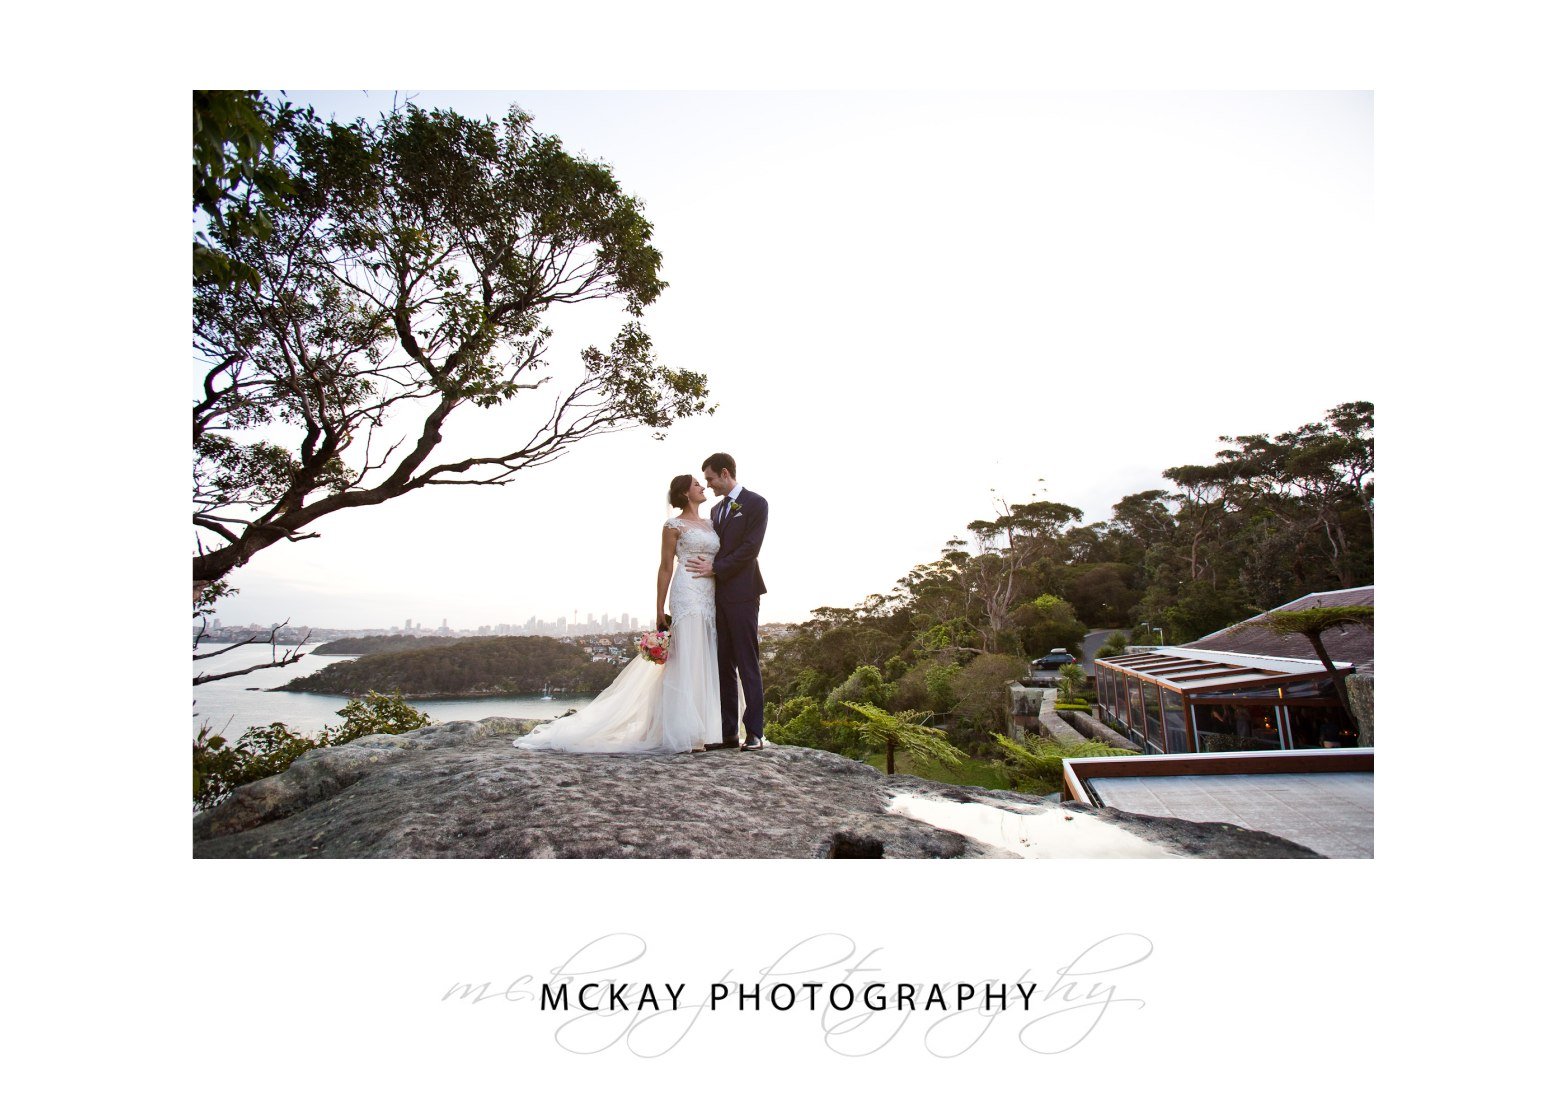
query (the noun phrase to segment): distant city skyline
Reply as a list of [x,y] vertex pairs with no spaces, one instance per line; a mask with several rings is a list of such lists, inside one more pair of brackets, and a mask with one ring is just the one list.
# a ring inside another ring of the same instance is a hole
[[[601,614],[573,610],[570,615],[562,614],[550,619],[531,614],[526,621],[491,622],[466,626],[451,626],[448,619],[443,617],[439,625],[425,626],[421,620],[409,617],[398,623],[376,626],[313,625],[309,619],[289,619],[288,629],[316,628],[324,630],[369,630],[393,633],[469,633],[503,635],[569,635],[572,631],[593,632],[619,632],[641,630],[643,618],[624,612],[617,615],[606,612]],[[222,610],[206,619],[209,631],[227,628],[269,628],[278,621],[233,621],[224,617]],[[199,630],[201,622],[196,622],[192,627]]]

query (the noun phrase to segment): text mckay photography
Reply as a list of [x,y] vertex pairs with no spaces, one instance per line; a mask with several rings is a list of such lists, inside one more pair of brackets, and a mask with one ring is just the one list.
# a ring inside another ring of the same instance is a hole
[[519,1008],[550,1021],[554,1042],[567,1051],[585,1055],[621,1049],[642,1057],[662,1056],[705,1027],[732,1030],[768,1014],[796,1017],[835,1054],[867,1057],[897,1042],[920,1045],[933,1056],[952,1059],[974,1049],[982,1040],[1009,1040],[1038,1055],[1062,1054],[1087,1041],[1109,1017],[1144,1008],[1146,1001],[1136,995],[1136,972],[1155,952],[1151,938],[1136,932],[1116,933],[1093,942],[1069,959],[1045,960],[1014,975],[973,975],[951,978],[904,972],[888,948],[864,945],[844,933],[817,933],[783,949],[770,963],[748,970],[736,959],[715,976],[679,976],[660,971],[645,938],[621,931],[593,939],[555,965],[502,978],[462,978],[447,985],[439,1000],[457,1005]]

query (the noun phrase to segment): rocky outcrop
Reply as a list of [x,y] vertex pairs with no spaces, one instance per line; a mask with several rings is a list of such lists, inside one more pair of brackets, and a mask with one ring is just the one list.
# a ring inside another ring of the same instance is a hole
[[1374,747],[1374,674],[1361,670],[1347,676],[1345,682],[1350,702],[1350,708],[1358,729],[1358,746],[1365,747]]
[[[1043,797],[941,784],[908,776],[887,776],[868,765],[823,750],[774,745],[756,753],[726,750],[674,755],[567,754],[516,750],[511,741],[532,723],[493,717],[479,722],[443,722],[401,735],[372,735],[349,744],[308,752],[283,773],[240,788],[229,799],[194,820],[194,854],[198,857],[765,858],[864,857],[911,858],[991,858],[1011,855],[958,834],[886,811],[891,795],[902,792],[1030,812],[1048,805]],[[1180,854],[1201,857],[1314,857],[1313,852],[1282,839],[1229,825],[1154,818],[1073,804],[1067,810],[1091,814]]]

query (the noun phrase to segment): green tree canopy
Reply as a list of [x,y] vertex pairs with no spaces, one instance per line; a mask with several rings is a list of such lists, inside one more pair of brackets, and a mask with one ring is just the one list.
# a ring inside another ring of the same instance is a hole
[[[1370,403],[1350,402],[1331,409],[1323,419],[1274,436],[1224,436],[1212,463],[1171,467],[1162,478],[1168,487],[1142,489],[1116,501],[1109,521],[1081,525],[1075,507],[1036,499],[1014,505],[1000,500],[996,519],[970,522],[968,536],[950,538],[935,559],[915,565],[886,595],[874,595],[855,607],[823,607],[779,645],[767,675],[769,698],[776,703],[801,693],[824,698],[862,667],[874,667],[894,688],[893,706],[936,711],[956,742],[984,745],[1001,718],[986,706],[1011,670],[989,657],[1034,656],[1056,645],[1078,650],[1086,627],[1159,626],[1165,643],[1190,641],[1313,591],[1369,583],[1372,571],[1373,413]],[[1105,646],[1103,656],[1125,647],[1122,639]]]
[[[504,485],[523,469],[552,461],[585,437],[632,427],[651,428],[657,437],[677,419],[710,411],[704,375],[659,364],[638,317],[665,287],[649,220],[607,166],[568,154],[558,138],[536,132],[527,113],[515,107],[499,122],[403,105],[377,122],[327,123],[259,101],[207,96],[206,109],[220,108],[217,139],[202,139],[203,100],[197,95],[196,208],[208,212],[208,247],[252,283],[197,268],[192,334],[203,375],[193,410],[195,581],[210,584],[277,542],[310,538],[319,520],[342,509],[375,505],[431,485]],[[621,304],[629,317],[608,347],[583,350],[580,377],[558,384],[544,372],[550,311],[598,299]],[[438,455],[445,423],[462,407],[490,408],[527,399],[511,445],[468,458]]]
[[240,238],[265,239],[273,231],[267,212],[293,190],[292,171],[277,151],[297,127],[313,121],[310,111],[270,104],[258,91],[198,90],[193,92],[193,217],[197,224],[193,239],[193,281],[198,285],[244,283],[257,287],[261,279],[254,269],[237,261],[219,246],[219,240]]

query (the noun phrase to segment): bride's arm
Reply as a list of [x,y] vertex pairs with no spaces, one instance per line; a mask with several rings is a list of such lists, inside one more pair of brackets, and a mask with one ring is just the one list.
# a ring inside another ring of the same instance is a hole
[[666,524],[662,531],[661,550],[661,560],[658,574],[657,603],[654,613],[654,629],[662,628],[662,619],[665,613],[665,604],[675,565],[676,546],[680,533],[678,529]]

